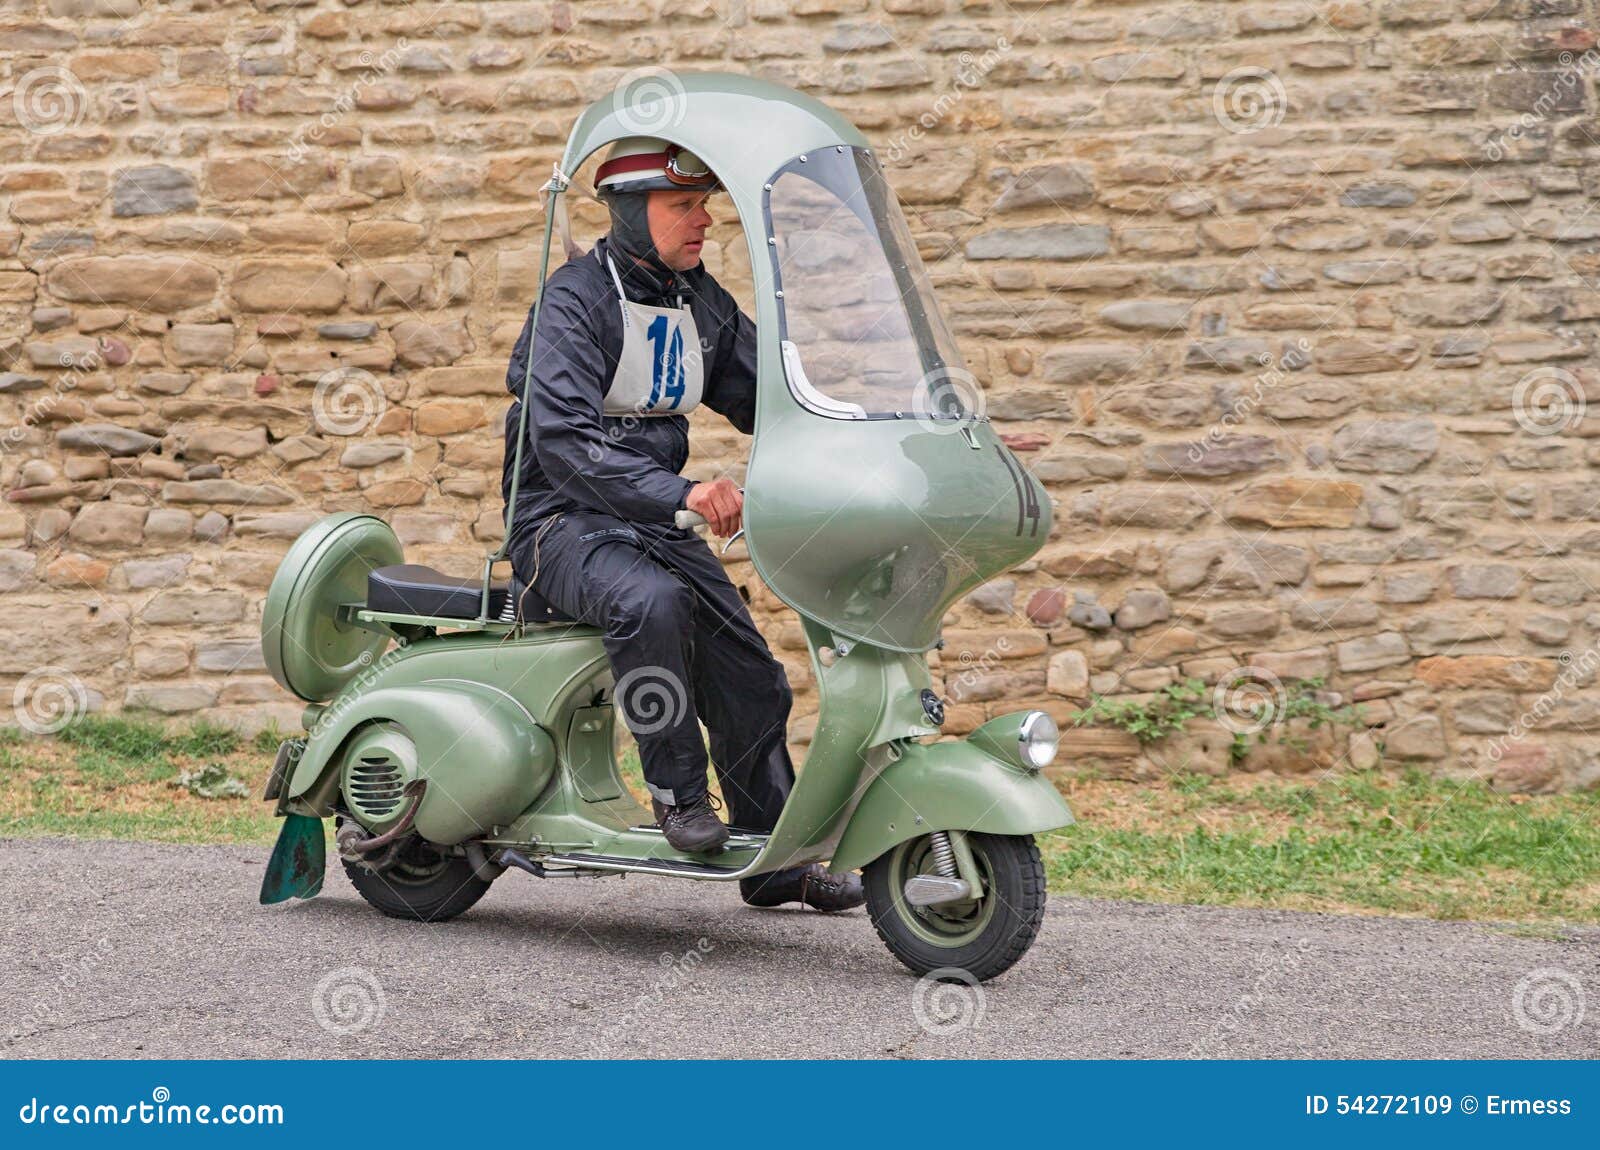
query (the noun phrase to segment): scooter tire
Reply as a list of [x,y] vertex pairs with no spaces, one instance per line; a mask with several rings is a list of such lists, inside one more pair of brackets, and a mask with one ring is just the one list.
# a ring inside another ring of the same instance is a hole
[[918,846],[919,839],[901,844],[865,867],[863,874],[868,913],[878,934],[893,955],[917,975],[936,975],[943,981],[983,982],[998,976],[1017,962],[1030,947],[1042,926],[1046,898],[1045,875],[1038,848],[1031,835],[1013,836],[971,833],[967,839],[988,888],[970,927],[963,933],[960,922],[931,927],[926,908],[914,908],[904,900],[903,885],[908,875],[908,859]]
[[[419,840],[402,849],[411,852],[393,867],[380,871],[372,870],[361,862],[341,859],[351,883],[364,900],[386,916],[413,921],[440,922],[454,918],[472,907],[489,889],[491,882],[478,878],[466,858],[445,855]],[[420,856],[426,865],[417,865]]]

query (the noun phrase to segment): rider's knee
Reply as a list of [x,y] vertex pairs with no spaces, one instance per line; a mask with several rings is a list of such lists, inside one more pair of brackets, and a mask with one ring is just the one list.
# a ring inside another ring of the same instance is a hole
[[665,571],[649,570],[635,572],[627,577],[627,585],[619,590],[609,614],[609,630],[614,634],[626,635],[645,634],[679,634],[691,626],[694,609],[694,594],[682,581]]

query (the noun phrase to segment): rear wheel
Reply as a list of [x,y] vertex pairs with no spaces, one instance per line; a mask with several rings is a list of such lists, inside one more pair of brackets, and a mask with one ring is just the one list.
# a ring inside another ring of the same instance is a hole
[[930,906],[913,906],[905,900],[905,881],[919,874],[936,874],[932,840],[928,835],[900,844],[864,868],[864,883],[870,917],[880,937],[895,956],[919,976],[947,969],[955,979],[960,971],[975,981],[987,981],[1008,969],[1027,951],[1041,927],[1045,902],[1044,868],[1032,836],[1005,836],[969,832],[967,840],[984,888],[982,897]]
[[487,892],[491,883],[477,877],[470,863],[463,857],[449,855],[433,844],[414,835],[398,845],[393,861],[381,870],[372,870],[364,863],[342,859],[347,876],[360,895],[371,905],[387,916],[417,921],[434,922],[447,920],[465,912]]

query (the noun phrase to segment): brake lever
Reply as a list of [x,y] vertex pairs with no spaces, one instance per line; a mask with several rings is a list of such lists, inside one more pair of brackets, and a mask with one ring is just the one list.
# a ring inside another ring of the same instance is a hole
[[726,541],[724,546],[719,553],[721,555],[726,555],[729,549],[746,533],[742,526],[735,534]]

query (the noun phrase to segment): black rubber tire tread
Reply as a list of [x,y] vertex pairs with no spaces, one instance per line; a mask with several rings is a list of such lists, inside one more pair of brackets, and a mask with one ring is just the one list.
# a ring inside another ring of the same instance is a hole
[[878,934],[892,954],[916,974],[925,975],[935,970],[951,968],[962,970],[981,983],[995,977],[1012,967],[1029,949],[1042,926],[1046,897],[1045,875],[1038,847],[1031,835],[1015,836],[993,835],[971,832],[968,836],[974,851],[984,853],[1000,900],[989,923],[975,940],[961,947],[940,947],[917,936],[904,922],[901,892],[890,889],[890,851],[866,867],[863,873],[868,912]]
[[383,873],[372,871],[359,864],[341,858],[347,876],[363,899],[386,916],[413,921],[440,922],[456,917],[472,907],[489,889],[492,883],[476,877],[470,863],[464,858],[448,858],[446,864],[440,871],[423,882],[400,884],[389,881]]

